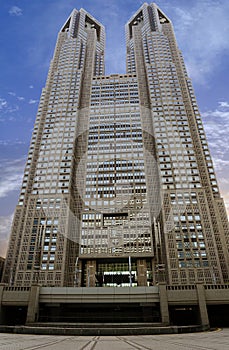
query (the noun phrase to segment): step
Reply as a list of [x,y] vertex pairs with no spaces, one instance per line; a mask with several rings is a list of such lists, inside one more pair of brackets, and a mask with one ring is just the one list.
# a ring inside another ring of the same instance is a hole
[[129,324],[124,327],[120,327],[116,324],[113,325],[113,328],[105,325],[101,325],[97,324],[97,327],[89,327],[85,326],[77,327],[68,327],[65,323],[64,327],[60,325],[53,327],[47,325],[37,326],[32,325],[28,326],[8,326],[0,325],[0,332],[5,333],[27,334],[48,335],[67,335],[90,336],[106,336],[129,335],[146,335],[167,334],[190,333],[198,332],[203,331],[208,331],[209,327],[202,326],[198,325],[184,326],[155,326],[149,325],[147,326],[143,324],[142,325],[138,324],[137,325]]

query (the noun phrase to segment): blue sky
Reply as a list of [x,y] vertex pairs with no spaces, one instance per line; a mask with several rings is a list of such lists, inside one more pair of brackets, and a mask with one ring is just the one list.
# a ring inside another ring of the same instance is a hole
[[[19,194],[27,153],[41,90],[45,83],[50,61],[52,57],[58,32],[61,27],[73,9],[83,7],[102,23],[106,29],[106,74],[125,72],[125,44],[124,25],[144,1],[137,0],[7,0],[0,0],[0,138],[0,255],[5,255],[6,247],[12,218]],[[228,87],[229,69],[229,0],[158,0],[157,3],[173,22],[178,44],[183,53],[189,74],[193,81],[195,91],[202,116],[221,191],[227,205],[229,209],[229,139],[229,91]]]

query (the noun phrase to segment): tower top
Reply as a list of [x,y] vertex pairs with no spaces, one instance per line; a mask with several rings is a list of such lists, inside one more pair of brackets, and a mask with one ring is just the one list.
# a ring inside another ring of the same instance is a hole
[[126,30],[126,34],[127,40],[132,38],[133,33],[133,27],[135,26],[142,25],[140,26],[148,25],[151,31],[160,31],[162,27],[163,24],[171,23],[170,19],[166,16],[163,12],[156,4],[157,3],[151,3],[149,4],[145,2],[132,16],[125,26]]
[[81,28],[87,29],[89,28],[93,28],[96,30],[98,42],[101,38],[101,32],[105,32],[104,26],[89,13],[86,10],[82,8],[80,10],[74,9],[72,11],[70,15],[62,27],[60,31],[61,32],[69,32],[73,37],[77,36],[80,27]]

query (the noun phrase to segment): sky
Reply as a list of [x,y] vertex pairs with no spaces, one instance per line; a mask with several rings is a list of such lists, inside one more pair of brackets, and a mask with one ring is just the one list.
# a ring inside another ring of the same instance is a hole
[[[28,150],[42,87],[44,87],[58,32],[70,14],[73,8],[79,9],[83,7],[105,26],[106,32],[106,74],[119,73],[125,73],[125,36],[124,25],[145,1],[135,0],[0,0],[0,131],[0,256],[5,256],[13,215],[18,199]],[[157,0],[157,4],[168,17],[172,20],[178,44],[183,54],[189,75],[192,79],[196,96],[201,113],[221,192],[229,213],[229,91],[228,87],[229,69],[229,0]]]

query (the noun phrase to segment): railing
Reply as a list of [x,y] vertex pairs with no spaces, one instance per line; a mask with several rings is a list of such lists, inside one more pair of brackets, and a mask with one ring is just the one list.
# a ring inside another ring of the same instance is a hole
[[166,288],[168,290],[175,290],[173,291],[177,290],[175,291],[184,290],[194,290],[196,289],[196,285],[178,285],[170,286],[172,285],[167,285]]
[[221,290],[220,289],[222,290],[229,289],[229,285],[204,285],[204,288],[210,290],[208,289],[215,290],[213,289],[217,290]]
[[[196,285],[167,285],[166,288],[168,290],[172,290],[176,291],[183,290],[194,290],[196,289]],[[16,287],[10,286],[4,286],[4,291],[30,291],[31,287],[15,286]],[[210,290],[222,290],[229,289],[229,284],[225,285],[203,285],[205,289]]]
[[[183,290],[194,290],[196,289],[196,285],[195,284],[193,285],[167,285],[166,288],[168,290],[172,290],[176,291]],[[203,285],[206,290],[222,290],[229,289],[229,284],[227,285],[207,285],[203,284]]]
[[21,291],[25,292],[26,291],[30,291],[31,288],[29,287],[19,287],[5,286],[4,289],[4,291]]

